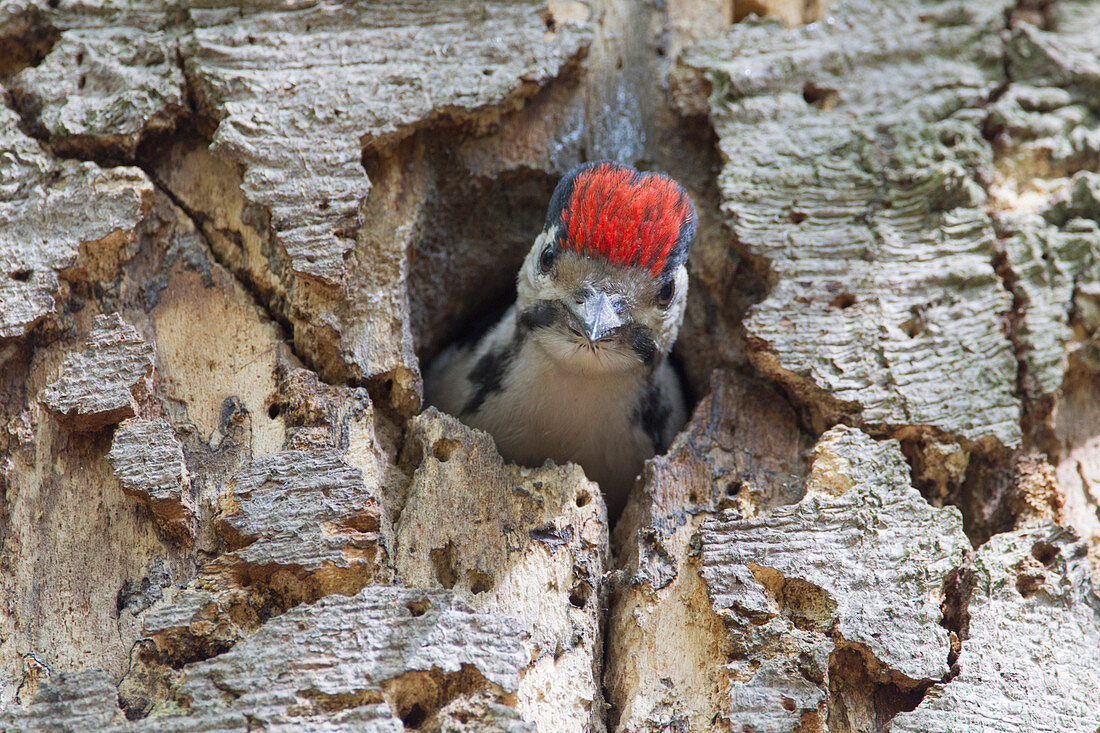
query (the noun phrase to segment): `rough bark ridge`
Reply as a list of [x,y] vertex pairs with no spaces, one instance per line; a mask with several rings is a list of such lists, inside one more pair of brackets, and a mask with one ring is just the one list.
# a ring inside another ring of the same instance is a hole
[[[1100,375],[1100,5],[1087,1],[712,0],[547,2],[220,3],[0,1],[0,730],[864,731],[1097,730],[1100,701]],[[515,269],[535,236],[556,177],[577,163],[605,157],[668,171],[689,187],[701,215],[688,311],[676,355],[698,404],[669,452],[649,462],[613,532],[598,488],[578,467],[505,465],[488,436],[421,404],[420,363],[510,299]]]

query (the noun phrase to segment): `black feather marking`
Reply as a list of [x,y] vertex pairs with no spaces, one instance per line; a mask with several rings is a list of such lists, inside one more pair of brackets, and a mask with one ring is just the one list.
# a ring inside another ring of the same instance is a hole
[[641,423],[644,431],[651,441],[657,454],[664,452],[668,447],[664,439],[664,435],[672,409],[656,384],[651,382],[646,385],[642,392],[638,408]]
[[697,229],[697,217],[694,205],[690,198],[683,194],[690,209],[690,216],[681,223],[678,239],[669,253],[666,263],[659,278],[662,283],[673,278],[677,269],[687,261]]
[[631,338],[631,348],[637,354],[644,364],[648,365],[652,363],[657,351],[656,343],[652,337],[650,329],[644,326],[637,326],[632,329]]
[[[567,173],[558,183],[548,206],[547,216],[544,225],[544,231],[549,230],[552,226],[561,224],[562,212],[571,201],[576,177],[583,172],[603,164],[614,163],[607,160],[600,160],[579,165]],[[559,239],[564,236],[564,227],[559,233]]]
[[520,332],[528,332],[540,328],[549,327],[558,321],[561,317],[558,306],[549,301],[538,301],[536,304],[522,312],[519,316],[518,320]]
[[499,351],[489,351],[480,358],[471,371],[468,378],[474,388],[474,392],[462,410],[460,416],[467,416],[477,412],[489,395],[502,389],[503,378],[515,356],[515,347],[510,344]]

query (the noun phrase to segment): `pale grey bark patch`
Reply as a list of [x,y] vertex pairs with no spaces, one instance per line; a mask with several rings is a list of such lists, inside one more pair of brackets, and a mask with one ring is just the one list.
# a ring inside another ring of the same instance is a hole
[[118,693],[113,680],[107,673],[97,670],[62,674],[56,679],[41,684],[32,700],[24,707],[14,706],[0,714],[0,726],[14,730],[66,731],[85,730],[110,730],[124,719],[117,705]]
[[154,350],[135,329],[117,314],[97,316],[81,352],[68,354],[59,377],[42,391],[38,399],[67,429],[89,431],[120,422],[137,414],[140,401],[151,392],[150,380],[154,365]]
[[107,458],[125,491],[150,506],[160,526],[169,536],[189,540],[194,538],[197,507],[180,443],[168,422],[162,419],[146,420],[127,420],[116,430]]
[[1010,84],[991,106],[987,125],[996,144],[996,175],[992,189],[995,214],[1002,230],[1005,264],[1019,303],[1018,349],[1026,369],[1023,388],[1028,399],[1049,403],[1063,383],[1071,356],[1089,358],[1088,334],[1096,330],[1095,323],[1076,335],[1073,330],[1082,310],[1080,294],[1099,278],[1097,254],[1100,249],[1097,167],[1100,163],[1100,108],[1096,104],[1097,77],[1096,62],[1100,41],[1088,29],[1100,21],[1100,9],[1087,2],[1063,2],[1049,8],[1046,18],[1022,17],[1014,23],[1005,48]]
[[[1012,221],[1016,231],[1004,241],[1006,260],[1016,279],[1015,284],[1026,304],[1018,334],[1024,346],[1023,355],[1028,367],[1028,377],[1035,381],[1028,385],[1036,398],[1054,394],[1063,383],[1069,352],[1068,346],[1073,339],[1071,317],[1077,284],[1084,279],[1095,281],[1100,260],[1100,232],[1096,221],[1079,218],[1068,219],[1061,228],[1051,226],[1041,217],[1033,215]],[[1071,215],[1089,201],[1076,196],[1077,205],[1069,201],[1060,208],[1059,215]],[[1088,190],[1084,173],[1075,178],[1074,191]]]
[[702,525],[699,536],[703,575],[718,611],[732,607],[749,585],[727,586],[730,568],[747,567],[770,593],[780,593],[770,614],[807,622],[833,634],[836,640],[866,646],[879,662],[915,682],[940,679],[948,673],[949,632],[941,624],[944,579],[961,564],[970,547],[955,507],[932,508],[910,484],[908,467],[895,442],[877,442],[855,429],[837,428],[826,433],[816,447],[807,496],[797,505],[776,508],[761,518],[743,519],[726,514]]
[[[719,612],[700,571],[701,527],[722,511],[765,516],[774,509],[797,502],[804,492],[808,440],[799,430],[794,412],[771,389],[720,371],[668,454],[649,461],[644,484],[628,504],[613,535],[620,569],[612,578],[612,606],[608,629],[608,658],[604,679],[616,729],[705,729],[738,721],[771,730],[806,716],[823,721],[827,698],[824,687],[833,643],[820,633],[809,636],[783,620],[757,627],[772,607],[750,570],[745,565],[725,567],[711,576],[731,594],[738,586],[744,591],[733,605],[746,614],[744,637],[731,630],[731,616]],[[760,664],[760,675],[773,687],[732,686],[732,679],[745,679],[752,664]],[[786,631],[806,637],[789,660],[779,650],[793,643]]]
[[[378,500],[372,487],[364,485],[362,473],[342,460],[335,451],[285,451],[258,458],[230,481],[232,511],[222,518],[234,557],[247,564],[297,566],[310,573],[326,567],[347,568],[353,564],[370,563],[378,549],[380,521]],[[355,550],[360,550],[365,557],[357,558]]]
[[[1020,404],[1014,392],[1016,367],[1011,347],[997,319],[1011,304],[992,266],[995,237],[979,176],[992,157],[981,131],[985,103],[1004,80],[996,38],[1004,23],[1002,4],[971,4],[963,15],[910,3],[844,2],[829,9],[830,23],[780,34],[763,27],[736,27],[716,40],[703,42],[684,54],[684,67],[712,81],[711,114],[724,163],[719,179],[723,211],[733,232],[754,256],[767,258],[774,284],[767,298],[755,307],[745,323],[751,360],[759,369],[784,384],[812,413],[817,431],[844,417],[869,425],[929,425],[972,441],[989,437],[1011,447],[1020,443]],[[960,384],[981,385],[979,390],[959,392]]]
[[138,146],[144,135],[167,131],[186,106],[183,75],[179,63],[175,33],[158,28],[113,26],[66,29],[41,64],[24,70],[11,83],[15,105],[32,121],[36,130],[52,143],[58,152],[129,162],[135,160]]
[[174,659],[202,657],[233,643],[270,616],[295,605],[333,593],[351,594],[387,576],[387,557],[381,535],[378,487],[365,485],[362,472],[331,450],[285,451],[266,455],[245,466],[228,481],[229,493],[216,499],[223,509],[214,524],[229,550],[203,565],[199,577],[178,594],[153,608],[144,618],[144,627]]
[[18,117],[6,107],[0,107],[0,148],[6,152],[0,158],[0,339],[22,337],[56,310],[55,296],[64,286],[58,275],[75,264],[82,247],[117,249],[136,239],[135,231],[147,211],[152,185],[139,170],[124,168],[105,170],[92,164],[60,160],[43,151],[39,144],[20,130]]
[[974,562],[975,586],[969,608],[969,637],[962,641],[959,676],[944,684],[933,686],[916,710],[898,715],[891,730],[927,733],[968,730],[1043,730],[1090,733],[1096,730],[1100,700],[1100,602],[1086,545],[1069,531],[1049,523],[995,536],[978,551]]
[[373,585],[352,596],[332,595],[310,605],[300,606],[270,621],[223,655],[184,668],[174,703],[143,720],[127,724],[117,706],[117,692],[109,676],[95,672],[61,678],[58,684],[43,684],[30,707],[7,712],[0,722],[62,730],[205,731],[246,729],[259,725],[276,730],[321,729],[335,731],[402,731],[402,718],[418,726],[460,695],[481,696],[480,712],[485,723],[507,730],[525,730],[511,709],[526,659],[523,627],[513,619],[475,611],[449,592]]
[[524,469],[503,463],[489,436],[431,408],[410,422],[406,450],[419,456],[395,529],[394,567],[397,577],[405,584],[418,587],[453,589],[475,608],[518,618],[525,626],[530,661],[518,691],[518,710],[542,730],[604,730],[603,698],[600,686],[603,640],[601,621],[607,554],[606,510],[597,485],[587,480],[577,465]]

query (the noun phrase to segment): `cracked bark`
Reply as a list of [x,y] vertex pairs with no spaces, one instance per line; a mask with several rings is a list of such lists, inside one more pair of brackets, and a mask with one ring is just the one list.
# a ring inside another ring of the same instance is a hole
[[[1100,527],[1100,262],[1100,76],[1095,3],[866,2],[594,2],[295,4],[185,8],[162,0],[100,5],[15,1],[0,9],[0,419],[0,728],[207,730],[980,730],[983,725],[1093,731],[1098,669],[1095,559]],[[510,298],[511,281],[558,176],[577,162],[604,156],[666,170],[685,183],[701,212],[688,313],[676,354],[699,404],[669,453],[650,462],[613,533],[597,488],[578,467],[504,465],[489,437],[420,404],[419,364]]]

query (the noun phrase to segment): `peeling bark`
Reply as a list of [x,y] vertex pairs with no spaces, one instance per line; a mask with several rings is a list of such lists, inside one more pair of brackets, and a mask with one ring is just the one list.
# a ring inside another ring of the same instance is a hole
[[[1100,9],[1094,2],[720,0],[344,4],[319,1],[188,7],[168,0],[92,3],[13,1],[0,6],[0,726],[3,730],[838,731],[1095,730],[1100,676],[1097,576],[1100,500]],[[557,177],[577,163],[603,157],[667,171],[687,187],[700,214],[687,314],[674,358],[698,404],[668,453],[648,462],[616,527],[609,527],[599,488],[576,465],[506,465],[489,436],[433,409],[421,412],[420,368],[452,339],[470,336],[512,298],[515,270],[538,230]]]

